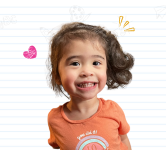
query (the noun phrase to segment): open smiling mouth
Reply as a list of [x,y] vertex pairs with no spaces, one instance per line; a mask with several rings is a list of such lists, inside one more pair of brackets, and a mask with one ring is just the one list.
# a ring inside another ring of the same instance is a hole
[[92,84],[79,85],[77,85],[77,87],[79,90],[88,91],[96,88],[97,87],[97,83],[90,83]]
[[82,88],[92,87],[95,86],[96,83],[90,83],[86,84],[78,84],[77,86],[81,87]]

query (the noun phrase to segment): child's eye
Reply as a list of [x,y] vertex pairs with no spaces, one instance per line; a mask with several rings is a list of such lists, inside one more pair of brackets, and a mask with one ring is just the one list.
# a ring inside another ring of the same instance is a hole
[[74,62],[69,65],[71,65],[79,62]]
[[102,64],[100,62],[96,61],[94,62],[96,62],[100,64]]
[[[71,65],[79,62],[74,62],[69,65]],[[100,62],[96,61],[94,62],[96,62],[100,64],[102,64]]]

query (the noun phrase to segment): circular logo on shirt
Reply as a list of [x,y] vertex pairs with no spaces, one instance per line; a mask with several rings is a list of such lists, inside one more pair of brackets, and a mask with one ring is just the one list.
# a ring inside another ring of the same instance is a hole
[[106,149],[109,145],[108,143],[103,137],[94,135],[93,136],[89,136],[85,137],[81,140],[79,142],[77,145],[76,150],[106,150]]

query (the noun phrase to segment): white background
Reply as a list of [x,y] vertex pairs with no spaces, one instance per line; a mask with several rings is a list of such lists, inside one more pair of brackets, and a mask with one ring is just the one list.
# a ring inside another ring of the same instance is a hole
[[[46,78],[48,71],[45,63],[48,56],[49,47],[48,46],[48,40],[51,36],[47,31],[52,31],[56,32],[62,24],[74,21],[79,21],[88,24],[95,25],[99,25],[118,34],[118,39],[124,51],[133,55],[135,59],[135,64],[131,71],[133,75],[132,82],[123,89],[121,88],[114,90],[107,90],[107,85],[98,95],[99,98],[110,99],[118,103],[124,111],[128,122],[131,128],[128,136],[133,150],[166,150],[166,56],[166,4],[159,0],[154,3],[150,1],[113,1],[109,0],[95,1],[74,1],[52,0],[38,1],[33,0],[23,1],[1,1],[0,8],[0,150],[40,150],[48,150],[53,148],[48,145],[49,131],[47,121],[47,116],[49,111],[68,101],[66,97],[57,97],[52,89],[48,87],[48,82]],[[37,53],[37,57],[33,59],[28,59],[23,56],[23,52],[28,50],[31,45],[35,46]],[[75,6],[81,10],[77,12],[79,18],[76,20],[76,14],[71,14],[69,10]],[[134,27],[135,32],[125,32],[122,30]],[[124,17],[121,27],[119,27],[119,15]],[[129,24],[123,29],[124,22],[129,20]],[[81,16],[78,14],[81,12]]]

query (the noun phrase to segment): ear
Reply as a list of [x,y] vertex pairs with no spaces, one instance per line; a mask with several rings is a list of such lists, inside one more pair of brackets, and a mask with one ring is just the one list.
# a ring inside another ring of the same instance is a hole
[[61,81],[62,80],[58,79],[55,81],[58,85],[62,85]]
[[62,85],[60,77],[55,76],[55,80],[56,84],[61,85]]

